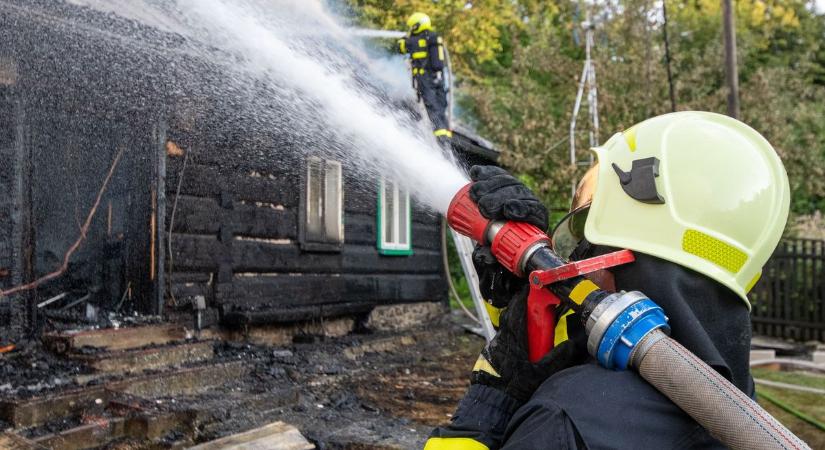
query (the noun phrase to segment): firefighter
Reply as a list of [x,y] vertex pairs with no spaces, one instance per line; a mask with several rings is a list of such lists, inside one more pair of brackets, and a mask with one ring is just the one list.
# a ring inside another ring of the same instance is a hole
[[[790,194],[787,176],[776,152],[762,136],[741,122],[715,113],[681,112],[652,118],[612,137],[606,144],[594,150],[599,160],[580,183],[569,213],[552,234],[556,252],[577,261],[629,247],[637,260],[597,274],[601,286],[614,291],[642,291],[662,307],[669,318],[671,336],[748,395],[754,397],[754,384],[749,369],[751,327],[747,294],[759,278],[761,269],[778,243],[787,219]],[[483,246],[473,253],[483,295],[498,307],[504,307],[498,334],[482,352],[472,371],[471,385],[448,426],[434,430],[424,449],[429,450],[548,449],[624,449],[723,448],[707,431],[633,371],[610,371],[599,366],[587,355],[585,334],[577,314],[559,307],[554,348],[535,365],[528,360],[526,338],[526,299],[529,289],[525,281],[508,273]],[[547,211],[526,187],[499,167],[473,167],[471,196],[484,216],[496,220],[520,220],[547,229]],[[558,248],[562,242],[573,242],[572,253]]]
[[408,17],[407,26],[409,31],[408,36],[398,41],[398,48],[401,53],[410,54],[413,81],[419,100],[423,101],[435,135],[442,142],[448,142],[452,135],[446,115],[447,103],[447,97],[444,84],[445,52],[442,37],[433,31],[430,17],[423,13],[417,12]]

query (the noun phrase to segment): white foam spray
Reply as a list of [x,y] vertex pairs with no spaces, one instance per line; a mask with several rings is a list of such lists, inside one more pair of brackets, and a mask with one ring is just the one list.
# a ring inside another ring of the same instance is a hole
[[[343,57],[367,58],[345,40],[351,37],[323,9],[318,2],[263,0],[178,0],[176,9],[182,22],[178,30],[201,43],[218,49],[230,59],[226,65],[232,67],[232,84],[256,83],[293,109],[290,126],[316,131],[321,123],[329,140],[323,151],[345,161],[345,169],[354,169],[363,177],[386,176],[408,189],[415,198],[443,214],[456,191],[467,182],[467,175],[445,156],[426,127],[417,127],[388,100],[365,89],[357,71]],[[348,49],[347,55],[337,55],[317,36],[334,37],[337,45]],[[251,113],[260,115],[255,121],[264,125],[271,118],[273,127],[279,125],[277,118],[267,116],[267,111],[255,111],[256,105],[250,105]],[[150,9],[160,7],[152,0],[143,0],[142,7]],[[144,19],[157,14],[131,14]],[[104,0],[81,0],[92,4]]]

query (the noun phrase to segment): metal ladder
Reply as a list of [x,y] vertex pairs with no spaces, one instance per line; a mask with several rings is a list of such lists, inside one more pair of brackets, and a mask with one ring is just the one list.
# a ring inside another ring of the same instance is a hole
[[479,278],[472,261],[472,254],[475,246],[474,241],[467,237],[458,233],[451,228],[450,231],[465,275],[474,304],[477,316],[480,321],[481,332],[487,341],[490,342],[496,333],[484,303],[479,287]]

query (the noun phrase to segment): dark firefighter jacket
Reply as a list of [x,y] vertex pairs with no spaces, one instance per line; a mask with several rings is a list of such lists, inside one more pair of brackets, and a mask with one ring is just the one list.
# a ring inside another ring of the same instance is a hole
[[[632,371],[616,372],[601,368],[592,362],[557,372],[543,383],[530,400],[516,409],[512,399],[496,389],[474,384],[461,402],[450,426],[435,430],[427,449],[475,450],[494,449],[709,449],[725,448],[685,413]],[[734,293],[711,279],[675,264],[637,253],[636,262],[611,269],[617,290],[640,290],[663,307],[670,319],[673,337],[731,381],[742,391],[753,396],[753,381],[749,371],[750,321],[748,309]],[[587,256],[604,253],[610,249],[596,249]]]
[[444,69],[445,56],[442,39],[437,33],[427,30],[420,33],[411,35],[406,38],[399,41],[399,49],[401,53],[406,53],[410,54],[413,75],[418,76],[427,74],[431,75]]

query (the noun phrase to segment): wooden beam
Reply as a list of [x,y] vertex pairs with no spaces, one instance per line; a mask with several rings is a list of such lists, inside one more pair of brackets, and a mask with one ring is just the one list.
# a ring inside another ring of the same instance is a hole
[[0,449],[11,450],[48,450],[48,448],[33,441],[24,438],[11,432],[0,433]]
[[244,361],[222,364],[218,364],[184,369],[139,377],[111,383],[106,386],[109,390],[147,398],[151,398],[182,395],[191,395],[242,377],[249,373],[251,369]]
[[339,275],[308,274],[304,275],[293,275],[246,277],[236,277],[231,284],[221,286],[220,294],[216,296],[216,302],[225,306],[233,305],[241,309],[268,307],[287,307],[291,305],[299,305],[303,306],[327,304],[345,301],[352,302],[395,303],[399,302],[436,301],[444,295],[445,285],[441,274],[410,275],[406,274],[381,274],[371,275],[349,274]]
[[136,373],[146,370],[164,368],[209,360],[214,356],[213,342],[196,342],[163,347],[159,347],[142,350],[131,350],[89,355],[71,355],[70,358],[82,362],[96,371],[115,374]]
[[69,332],[48,333],[43,336],[44,341],[54,352],[63,353],[72,349],[76,349],[86,346],[111,350],[109,351],[132,349],[153,345],[161,345],[183,340],[189,337],[186,331],[182,326],[171,324],[163,324],[159,325],[152,325],[114,329],[105,329]]
[[54,450],[62,450],[96,448],[104,445],[115,439],[126,436],[126,426],[127,419],[123,418],[102,418],[97,421],[57,433],[42,436],[34,440],[38,444]]
[[23,400],[0,402],[0,416],[17,427],[29,427],[38,425],[53,419],[66,416],[95,404],[99,400],[106,402],[109,395],[101,385],[95,387],[79,389],[59,394],[54,394]]
[[191,450],[216,450],[220,449],[227,450],[306,450],[315,449],[314,445],[307,441],[297,428],[279,421],[265,426],[192,447]]

